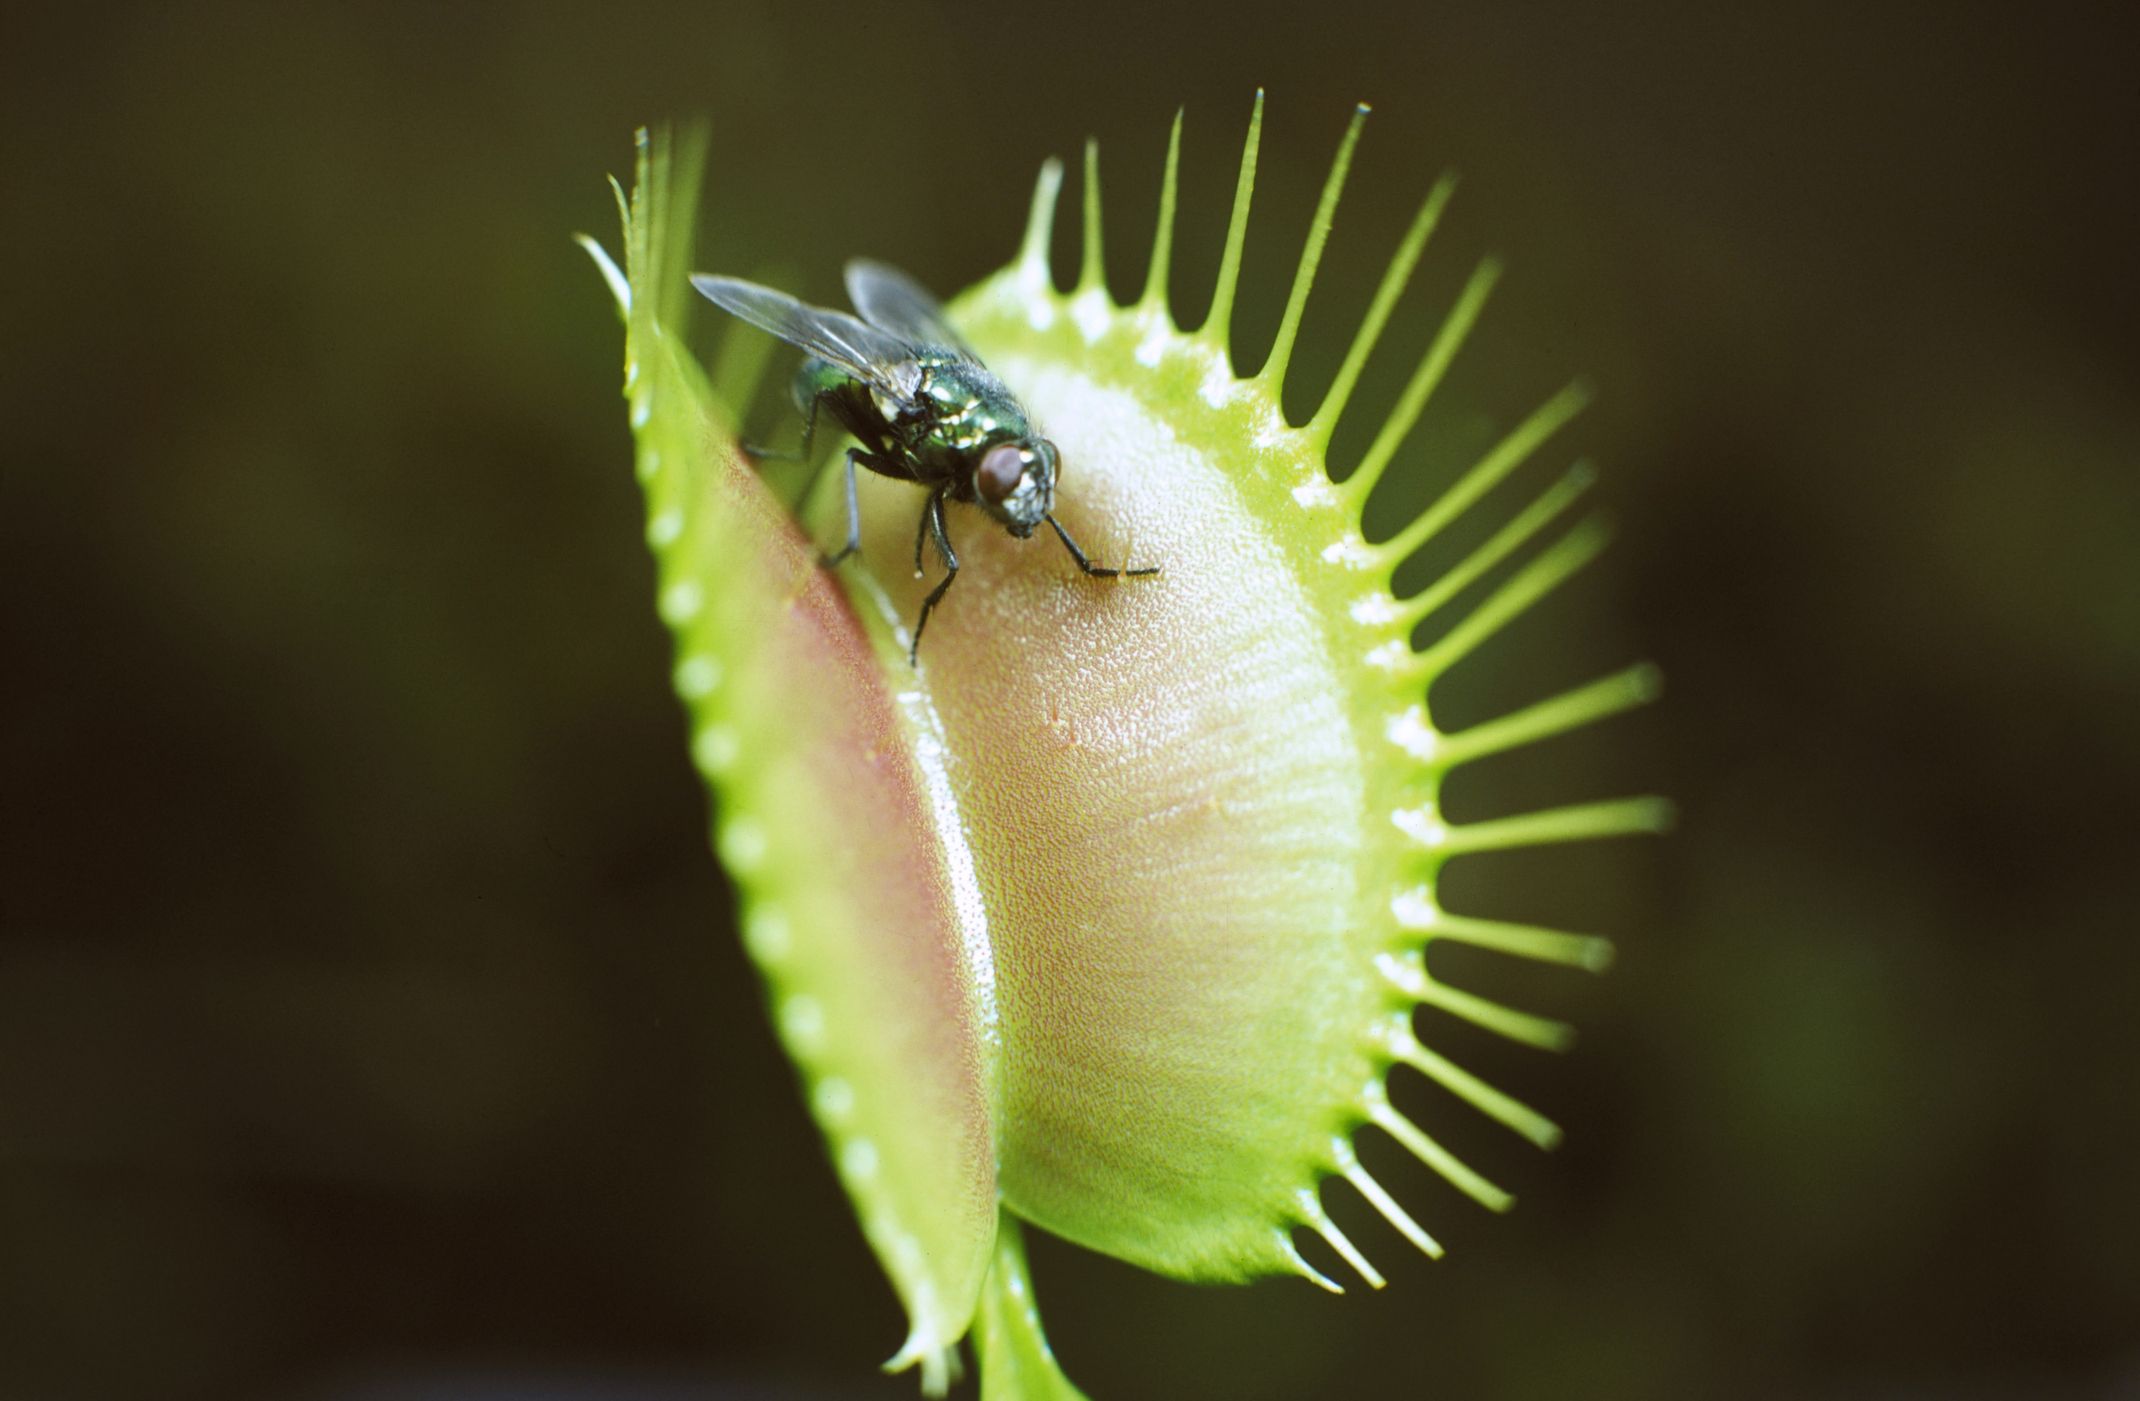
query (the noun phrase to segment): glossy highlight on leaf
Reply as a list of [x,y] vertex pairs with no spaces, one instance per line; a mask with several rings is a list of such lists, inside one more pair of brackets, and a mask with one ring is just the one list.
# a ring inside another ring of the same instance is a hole
[[[1096,149],[1087,148],[1083,257],[1077,286],[1058,292],[1045,262],[1062,168],[1044,166],[1018,259],[950,304],[953,321],[1063,451],[1059,515],[1094,555],[1165,569],[1134,587],[1097,586],[1043,536],[1021,541],[958,509],[949,522],[966,570],[910,668],[904,628],[932,581],[911,578],[916,489],[865,479],[862,555],[828,576],[807,541],[838,535],[827,492],[801,530],[737,453],[731,405],[749,402],[750,375],[725,376],[716,400],[680,342],[695,153],[643,147],[639,194],[627,217],[627,273],[597,255],[627,311],[627,386],[678,676],[718,812],[716,846],[744,892],[746,938],[844,1184],[913,1324],[901,1355],[937,1391],[972,1325],[985,1397],[1071,1396],[1039,1327],[1019,1221],[1177,1278],[1226,1282],[1288,1272],[1337,1288],[1299,1252],[1296,1232],[1314,1233],[1371,1286],[1383,1277],[1323,1209],[1323,1184],[1341,1178],[1418,1249],[1438,1255],[1436,1241],[1360,1163],[1354,1137],[1373,1126],[1492,1210],[1511,1199],[1391,1104],[1387,1077],[1403,1064],[1542,1147],[1558,1140],[1551,1122],[1419,1042],[1411,1012],[1425,1003],[1530,1045],[1564,1045],[1568,1029],[1441,982],[1425,956],[1436,939],[1594,971],[1610,959],[1601,938],[1444,912],[1435,893],[1445,863],[1471,852],[1659,830],[1670,814],[1659,799],[1623,799],[1460,825],[1440,814],[1441,781],[1455,768],[1599,719],[1654,696],[1655,672],[1640,667],[1455,734],[1433,722],[1434,683],[1595,555],[1604,531],[1587,521],[1532,549],[1590,481],[1580,464],[1420,594],[1395,596],[1394,570],[1551,440],[1583,404],[1580,386],[1548,398],[1413,523],[1383,542],[1363,537],[1360,514],[1485,305],[1495,274],[1487,263],[1459,296],[1360,465],[1333,481],[1325,450],[1451,192],[1446,180],[1429,193],[1320,408],[1302,425],[1287,421],[1280,396],[1366,109],[1348,127],[1310,229],[1275,343],[1254,375],[1236,371],[1229,336],[1261,126],[1260,96],[1243,155],[1212,312],[1193,332],[1177,326],[1165,301],[1181,124],[1170,143],[1150,271],[1137,302],[1117,305],[1102,279]],[[1498,571],[1500,583],[1425,649],[1413,628]]]

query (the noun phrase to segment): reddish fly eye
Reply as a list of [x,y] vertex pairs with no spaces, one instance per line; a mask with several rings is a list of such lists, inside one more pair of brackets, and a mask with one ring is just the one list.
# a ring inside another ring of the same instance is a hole
[[998,503],[1005,501],[1015,492],[1025,472],[1025,454],[1018,448],[1008,445],[999,445],[985,453],[979,465],[976,483],[979,493],[988,501]]

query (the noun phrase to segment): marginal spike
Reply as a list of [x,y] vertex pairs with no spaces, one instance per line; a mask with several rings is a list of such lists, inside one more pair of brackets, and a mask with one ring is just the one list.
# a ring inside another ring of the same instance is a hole
[[1574,805],[1503,818],[1447,826],[1443,850],[1450,854],[1524,847],[1598,838],[1655,834],[1670,830],[1674,809],[1664,798],[1644,796]]
[[1304,310],[1333,221],[1355,147],[1370,109],[1366,103],[1359,103],[1335,156],[1310,227],[1278,332],[1259,377],[1271,385],[1274,392],[1282,394],[1284,379],[1297,338]]
[[1475,1108],[1544,1149],[1554,1148],[1563,1136],[1560,1128],[1545,1116],[1421,1044],[1406,1025],[1391,1041],[1391,1053],[1397,1060],[1416,1069]]
[[[671,249],[667,243],[674,229],[673,220],[644,218],[648,200],[657,198],[663,208],[695,209],[707,138],[703,124],[690,124],[679,134],[664,126],[658,139],[643,127],[637,134],[644,174],[634,191],[635,226],[644,232],[640,251],[644,251],[646,276],[639,279],[642,287],[657,289],[656,305],[639,308],[670,330],[681,332],[689,305],[698,301],[685,279],[674,272],[677,262],[689,260],[690,248]],[[684,148],[678,161],[678,146]]]
[[1434,759],[1439,766],[1449,768],[1490,755],[1506,752],[1596,722],[1655,699],[1661,693],[1662,677],[1658,668],[1645,662],[1499,718],[1442,737]]
[[592,258],[615,300],[621,318],[628,320],[631,306],[631,292],[627,278],[601,244],[587,234],[577,233],[571,237]]
[[1355,512],[1361,509],[1399,446],[1416,423],[1426,404],[1475,322],[1501,271],[1498,262],[1488,258],[1478,266],[1400,395],[1396,405],[1358,467],[1341,485]]
[[1443,1248],[1355,1161],[1342,1174],[1384,1218],[1429,1258],[1442,1258]]
[[1299,1275],[1333,1294],[1343,1295],[1343,1287],[1310,1264],[1294,1244],[1288,1232],[1280,1231],[1278,1235],[1280,1251]]
[[1438,640],[1417,654],[1418,669],[1430,679],[1446,670],[1583,567],[1603,549],[1611,532],[1602,520],[1594,518],[1584,522],[1527,563]]
[[1440,908],[1430,886],[1421,886],[1399,893],[1390,903],[1398,927],[1426,935],[1422,943],[1442,938],[1520,957],[1602,973],[1610,964],[1614,954],[1610,941],[1599,936],[1578,934],[1531,925],[1502,922],[1452,914]]
[[1385,1288],[1386,1280],[1331,1220],[1316,1199],[1312,1190],[1302,1192],[1302,1208],[1305,1224],[1315,1231],[1374,1289]]
[[1514,1197],[1481,1175],[1402,1115],[1385,1098],[1369,1104],[1369,1118],[1422,1162],[1437,1172],[1461,1191],[1492,1211],[1503,1212],[1513,1205]]
[[1030,297],[1053,294],[1050,252],[1056,205],[1063,176],[1063,165],[1058,159],[1051,157],[1042,164],[1033,194],[1028,221],[1018,258],[1018,280],[1022,288]]
[[1183,115],[1178,108],[1171,131],[1160,197],[1159,211],[1145,287],[1139,303],[1142,308],[1164,311],[1168,308],[1168,282],[1177,198],[1180,143]]
[[[642,215],[649,280],[644,284],[651,288],[663,285],[652,280],[670,265],[665,254],[670,221],[644,218],[645,202],[653,197],[652,192],[658,189],[666,202],[670,172],[670,141],[665,138],[655,143],[646,129],[642,127],[636,135],[646,152],[647,174],[643,189],[635,184],[634,197],[635,207]],[[646,309],[659,321],[662,308],[657,305]]]
[[1588,403],[1590,389],[1581,381],[1575,381],[1541,405],[1461,477],[1445,494],[1396,536],[1376,547],[1393,564],[1409,556],[1502,479]]
[[[625,220],[624,265],[628,273],[641,271],[647,267],[648,233],[639,215],[645,192],[638,184],[628,197],[615,176],[611,174],[609,181]],[[638,133],[640,150],[638,160],[643,163],[646,159],[644,128]]]
[[[681,130],[665,130],[656,158],[665,164],[660,176],[668,209],[698,209],[711,134],[710,127],[703,120],[686,123]],[[704,304],[684,276],[662,272],[650,284],[662,288],[660,304],[654,310],[669,331],[680,334],[686,329],[692,310]],[[654,266],[665,269],[685,265],[676,271],[683,272],[692,259],[694,249],[689,246],[660,250],[661,261]],[[670,228],[669,221],[661,222],[664,233]]]
[[1239,276],[1246,228],[1255,176],[1265,93],[1258,89],[1243,150],[1227,237],[1210,311],[1198,333],[1229,355],[1230,322]]
[[1575,1029],[1565,1022],[1518,1011],[1474,994],[1455,988],[1424,975],[1423,970],[1414,985],[1406,990],[1424,1005],[1432,1006],[1514,1041],[1548,1050],[1565,1050],[1575,1039]]
[[629,229],[633,218],[631,198],[627,194],[618,179],[612,174],[607,177],[620,217],[620,223]]
[[1531,960],[1601,972],[1609,967],[1615,954],[1611,942],[1604,938],[1525,924],[1480,919],[1437,911],[1421,922],[1399,921],[1407,928],[1425,932],[1429,939],[1444,939]]
[[922,1325],[916,1324],[898,1352],[883,1364],[881,1370],[889,1374],[900,1372],[919,1364],[921,1371],[920,1389],[926,1397],[941,1397],[947,1394],[950,1384],[957,1379],[958,1359],[955,1349],[948,1349],[923,1334]]
[[1326,445],[1345,409],[1359,377],[1455,186],[1454,176],[1444,176],[1428,194],[1386,271],[1337,375],[1312,419],[1303,429],[1321,446]]
[[1593,485],[1596,471],[1586,462],[1579,462],[1557,483],[1458,564],[1418,594],[1400,602],[1399,619],[1407,629],[1425,619],[1538,532]]
[[1077,291],[1081,292],[1094,288],[1105,289],[1105,276],[1102,242],[1101,198],[1097,139],[1088,138],[1084,153],[1082,257]]

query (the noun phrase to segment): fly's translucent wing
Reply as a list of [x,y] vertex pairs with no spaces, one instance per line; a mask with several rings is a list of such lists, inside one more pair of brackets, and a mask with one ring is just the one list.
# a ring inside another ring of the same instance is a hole
[[962,358],[977,361],[977,357],[945,319],[941,305],[932,294],[905,273],[884,263],[858,258],[847,263],[844,272],[849,298],[869,325],[919,345],[952,351]]
[[904,392],[891,375],[894,367],[914,360],[917,348],[907,341],[869,325],[845,313],[808,305],[785,293],[736,278],[699,274],[691,276],[692,285],[715,305],[805,351],[841,367],[859,379],[895,394]]

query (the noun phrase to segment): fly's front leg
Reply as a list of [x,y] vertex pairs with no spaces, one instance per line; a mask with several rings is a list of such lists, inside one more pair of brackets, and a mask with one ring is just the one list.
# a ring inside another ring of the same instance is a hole
[[[960,567],[959,561],[949,542],[943,512],[943,487],[932,493],[923,514],[923,534],[933,537],[946,566],[946,575],[924,600],[910,647],[910,665],[918,665],[918,647],[929,616],[955,579]],[[919,560],[921,541],[917,538],[917,565]]]
[[1097,565],[1090,559],[1058,520],[1051,513],[1044,516],[1083,573],[1093,577],[1142,577],[1159,574],[1160,566],[1140,568],[1120,568]]
[[[821,567],[832,568],[859,552],[861,537],[861,527],[856,476],[857,465],[882,474],[896,476],[906,475],[891,458],[882,453],[858,446],[851,446],[846,450],[844,462],[844,495],[848,526],[845,545],[838,553],[827,555],[820,551],[819,560]],[[806,505],[818,479],[813,476],[811,485],[805,489],[803,501]]]

